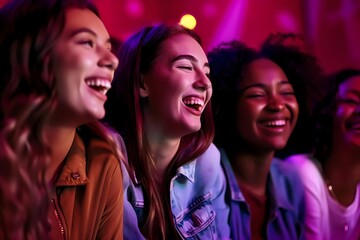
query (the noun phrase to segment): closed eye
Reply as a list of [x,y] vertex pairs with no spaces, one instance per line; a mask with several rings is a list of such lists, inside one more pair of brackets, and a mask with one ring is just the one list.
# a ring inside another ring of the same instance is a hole
[[191,66],[187,66],[183,65],[185,66],[178,66],[177,68],[182,69],[189,70],[187,71],[192,71],[193,69],[193,67]]
[[90,40],[82,40],[84,41],[79,41],[79,44],[84,45],[86,45],[92,48],[94,47],[94,41]]
[[292,91],[285,91],[280,94],[284,95],[294,95],[296,94]]
[[252,94],[245,96],[248,98],[256,98],[265,97],[265,94],[259,94],[261,93],[257,94]]
[[342,103],[351,104],[356,105],[360,104],[360,102],[357,100],[352,99],[348,98],[349,99],[340,99],[339,102]]

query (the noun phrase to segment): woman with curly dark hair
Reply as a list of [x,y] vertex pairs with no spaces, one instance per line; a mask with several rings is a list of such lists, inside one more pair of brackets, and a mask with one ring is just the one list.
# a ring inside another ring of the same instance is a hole
[[[310,66],[317,71],[321,71],[317,64],[313,66],[314,58],[301,50],[297,45],[291,43],[299,37],[291,34],[280,34],[270,36],[261,47],[259,51],[250,48],[238,41],[223,43],[211,51],[208,55],[211,71],[211,80],[213,84],[213,109],[215,121],[215,144],[221,148],[222,164],[226,174],[228,186],[225,199],[230,206],[231,239],[301,239],[303,235],[304,213],[304,189],[299,176],[293,167],[275,157],[275,152],[284,148],[296,125],[300,110],[308,107],[303,98],[304,91],[308,89],[305,69]],[[298,66],[305,62],[309,64]]]
[[314,111],[314,153],[310,155],[294,155],[286,160],[293,163],[300,172],[306,189],[306,230],[305,235],[306,239],[323,240],[341,239],[350,240],[360,239],[360,163],[359,159],[360,153],[360,69],[344,69],[329,76],[327,92]]
[[123,204],[122,181],[119,159],[121,155],[107,131],[97,120],[104,116],[105,93],[109,89],[118,60],[111,52],[110,37],[94,6],[86,1],[48,0],[18,0],[10,2],[0,10],[0,23],[1,27],[0,40],[0,110],[1,114],[0,137],[0,239],[122,239]]

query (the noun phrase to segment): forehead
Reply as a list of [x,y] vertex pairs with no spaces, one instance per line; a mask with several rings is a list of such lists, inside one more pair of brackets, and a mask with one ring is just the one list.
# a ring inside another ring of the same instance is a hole
[[262,58],[253,61],[246,66],[244,72],[243,80],[243,84],[258,83],[264,83],[276,81],[282,81],[287,80],[287,78],[285,74],[281,68],[274,62],[268,59]]
[[82,28],[89,29],[96,33],[96,35],[101,36],[99,37],[109,38],[109,34],[100,18],[94,13],[90,10],[85,8],[84,9],[76,8],[70,8],[66,10],[65,15],[65,22],[64,33],[68,33]]
[[190,55],[195,56],[198,60],[203,62],[207,62],[207,58],[205,53],[203,49],[197,41],[190,36],[186,34],[177,34],[170,37],[163,42],[160,47],[158,55],[161,56],[166,56],[170,58],[171,58],[175,56],[184,54],[185,55]]
[[360,76],[355,76],[348,79],[342,83],[340,84],[339,89],[339,93],[345,93],[349,91],[353,91],[360,92]]

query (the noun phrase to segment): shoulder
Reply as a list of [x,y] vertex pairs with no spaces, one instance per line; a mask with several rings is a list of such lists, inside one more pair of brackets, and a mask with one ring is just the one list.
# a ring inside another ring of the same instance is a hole
[[220,152],[218,148],[217,148],[212,142],[208,148],[207,148],[205,152],[198,157],[198,160],[203,160],[208,161],[210,158],[212,162],[213,161],[220,161]]
[[285,159],[285,162],[298,172],[305,184],[312,184],[316,182],[322,182],[322,178],[321,174],[320,165],[317,160],[312,157],[312,156],[305,154],[296,154],[298,155],[293,155]]
[[86,167],[89,178],[90,177],[95,174],[96,176],[103,177],[112,177],[110,178],[117,177],[122,175],[120,169],[120,160],[117,155],[113,146],[106,140],[99,137],[94,136],[89,138],[84,141],[85,145],[86,159]]
[[205,152],[196,159],[196,175],[200,174],[206,176],[206,174],[213,173],[220,171],[221,168],[220,163],[220,153],[217,147],[212,143]]
[[299,182],[300,178],[300,174],[299,173],[294,165],[290,164],[284,160],[278,159],[279,158],[274,158],[272,163],[270,171],[273,178],[277,179],[278,181],[281,180],[289,181],[294,182]]
[[290,164],[294,166],[299,169],[305,169],[303,170],[313,169],[317,169],[316,162],[316,161],[311,155],[307,154],[295,154],[297,155],[292,155],[288,157],[284,160],[285,162]]

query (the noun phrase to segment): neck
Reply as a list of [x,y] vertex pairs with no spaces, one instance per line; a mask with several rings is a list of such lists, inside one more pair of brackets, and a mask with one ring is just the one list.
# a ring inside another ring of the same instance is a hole
[[50,182],[54,175],[56,171],[65,158],[70,149],[73,142],[75,136],[76,128],[71,128],[60,126],[56,126],[52,125],[45,127],[45,136],[51,150],[50,157],[50,162],[47,168],[46,177],[46,181]]
[[154,157],[158,175],[159,175],[161,181],[163,181],[165,177],[165,173],[170,163],[178,150],[180,143],[180,139],[170,139],[160,138],[152,136],[148,136],[148,139],[150,147]]
[[339,152],[335,147],[328,159],[326,161],[324,165],[324,177],[332,187],[333,197],[341,204],[345,206],[350,205],[353,201],[355,197],[357,185],[359,184],[360,180],[360,162],[358,158],[360,156],[360,152],[358,149],[357,151],[349,149],[348,150]]
[[274,155],[274,151],[270,151],[265,153],[260,154],[256,154],[243,152],[238,152],[234,157],[232,163],[233,168],[238,181],[239,185],[244,187],[255,194],[259,196],[265,196],[266,192],[266,186],[272,160]]

